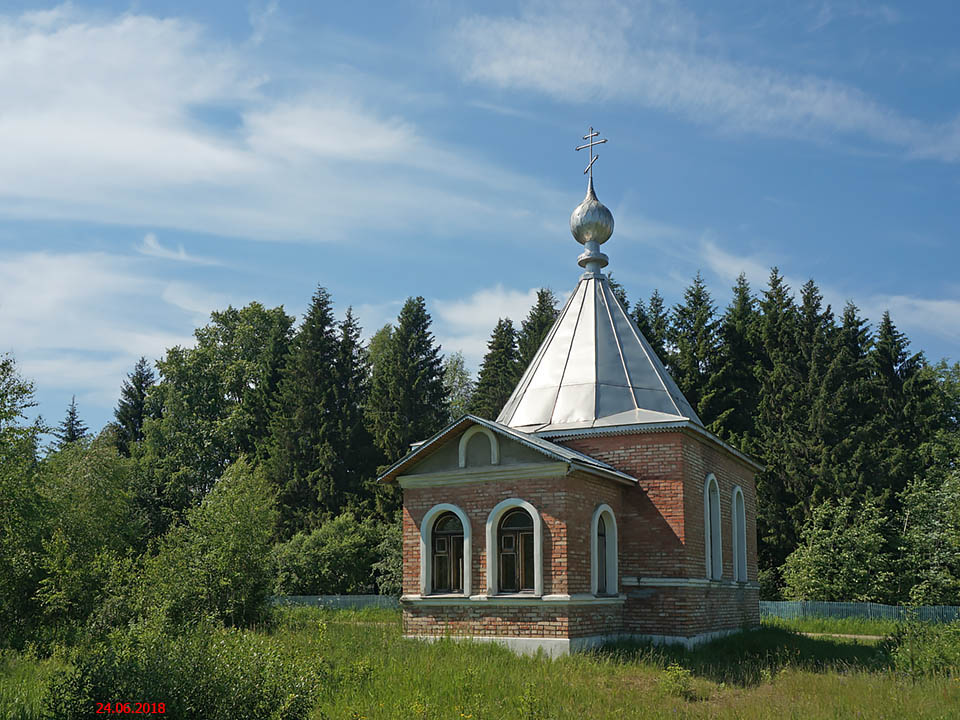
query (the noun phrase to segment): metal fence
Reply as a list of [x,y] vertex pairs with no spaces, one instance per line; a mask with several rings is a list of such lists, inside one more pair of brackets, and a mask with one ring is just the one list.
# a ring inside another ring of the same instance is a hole
[[803,601],[760,601],[760,617],[776,617],[785,619],[808,618],[857,618],[902,621],[913,619],[934,622],[948,622],[960,620],[960,606],[896,606],[871,603]]
[[393,596],[371,595],[322,595],[318,596],[278,596],[272,598],[274,605],[299,605],[321,607],[331,609],[343,609],[382,608],[395,609],[399,607],[399,598]]

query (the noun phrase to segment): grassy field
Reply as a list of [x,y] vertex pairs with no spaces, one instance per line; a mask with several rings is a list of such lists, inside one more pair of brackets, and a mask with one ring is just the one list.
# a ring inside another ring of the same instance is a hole
[[[912,680],[892,672],[881,644],[832,638],[809,638],[781,626],[766,627],[709,644],[694,651],[625,645],[565,658],[519,657],[495,645],[444,641],[429,644],[402,639],[398,611],[324,611],[305,607],[280,610],[277,625],[258,632],[281,650],[324,663],[333,679],[315,695],[312,719],[444,719],[462,720],[611,718],[960,718],[960,667],[951,674]],[[40,660],[8,653],[0,657],[0,718],[38,718],[45,677],[63,668],[56,660]]]
[[792,619],[784,619],[773,617],[768,617],[763,619],[763,627],[778,628],[799,632],[886,636],[894,632],[899,624],[893,620],[852,618],[817,618],[813,617]]

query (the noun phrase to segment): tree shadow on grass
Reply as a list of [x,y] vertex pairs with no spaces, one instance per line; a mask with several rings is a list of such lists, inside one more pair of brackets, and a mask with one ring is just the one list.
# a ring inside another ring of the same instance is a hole
[[783,668],[789,667],[820,673],[835,671],[882,671],[889,668],[889,658],[878,645],[863,644],[844,639],[825,637],[812,638],[792,631],[775,628],[761,628],[736,634],[687,650],[678,645],[663,646],[634,642],[624,642],[607,645],[597,651],[598,656],[621,662],[632,662],[653,664],[665,668],[674,663],[686,668],[694,675],[715,681],[743,687],[754,686],[767,681]]

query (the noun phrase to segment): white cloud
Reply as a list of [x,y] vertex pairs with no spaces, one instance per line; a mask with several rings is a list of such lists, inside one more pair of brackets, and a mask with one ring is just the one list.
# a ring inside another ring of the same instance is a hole
[[162,259],[205,265],[217,265],[221,263],[218,260],[190,255],[185,250],[183,245],[179,244],[176,250],[171,249],[162,245],[154,233],[147,233],[144,237],[142,243],[137,248],[140,253],[145,255]]
[[[361,229],[414,229],[431,232],[465,232],[497,215],[544,203],[545,194],[533,180],[504,170],[457,147],[426,139],[410,119],[377,109],[379,97],[363,98],[361,87],[345,87],[340,79],[319,76],[305,95],[290,91],[279,98],[255,54],[216,41],[199,24],[175,18],[161,19],[131,12],[115,18],[65,6],[42,14],[0,15],[0,87],[4,91],[0,120],[0,216],[75,220],[175,228],[231,236],[284,240],[336,241]],[[271,5],[253,17],[255,25],[272,14]]]
[[86,402],[108,407],[115,403],[121,380],[141,355],[159,359],[170,346],[191,344],[197,313],[210,311],[198,298],[204,296],[182,282],[169,284],[144,272],[138,261],[104,253],[38,253],[0,254],[0,352],[15,351],[20,371],[46,393],[61,390],[67,395],[75,393]]
[[161,299],[165,302],[184,311],[195,315],[195,322],[202,325],[208,318],[212,311],[224,309],[231,304],[229,296],[221,293],[211,292],[182,282],[174,281],[165,285],[161,294]]
[[951,162],[960,160],[960,138],[954,126],[934,127],[884,106],[860,90],[828,78],[795,74],[732,60],[715,51],[709,51],[695,18],[671,3],[651,0],[630,4],[606,2],[594,12],[588,24],[571,22],[571,16],[583,10],[578,4],[566,2],[530,6],[517,17],[474,16],[461,21],[454,38],[454,52],[467,79],[497,87],[537,91],[570,103],[624,101],[680,115],[693,122],[732,132],[819,139],[836,134],[899,148],[911,155],[932,157]]
[[500,318],[510,318],[517,330],[536,300],[537,288],[524,291],[507,288],[499,284],[493,287],[479,290],[467,298],[455,300],[433,300],[430,305],[436,325],[435,333],[445,353],[462,351],[468,367],[478,369],[485,354],[490,334]]

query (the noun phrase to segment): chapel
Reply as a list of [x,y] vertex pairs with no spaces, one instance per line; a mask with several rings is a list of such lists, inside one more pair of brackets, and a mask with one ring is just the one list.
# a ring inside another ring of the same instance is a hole
[[600,249],[614,231],[613,213],[596,198],[592,173],[597,133],[590,129],[581,148],[590,148],[588,191],[569,219],[572,235],[584,248],[577,261],[584,273],[495,422],[467,414],[422,443],[383,473],[379,481],[400,484],[403,496],[403,587],[401,601],[404,635],[415,638],[461,637],[502,643],[519,652],[567,653],[626,638],[692,645],[759,624],[755,474],[761,466],[708,431],[619,301],[603,271],[609,259]]

